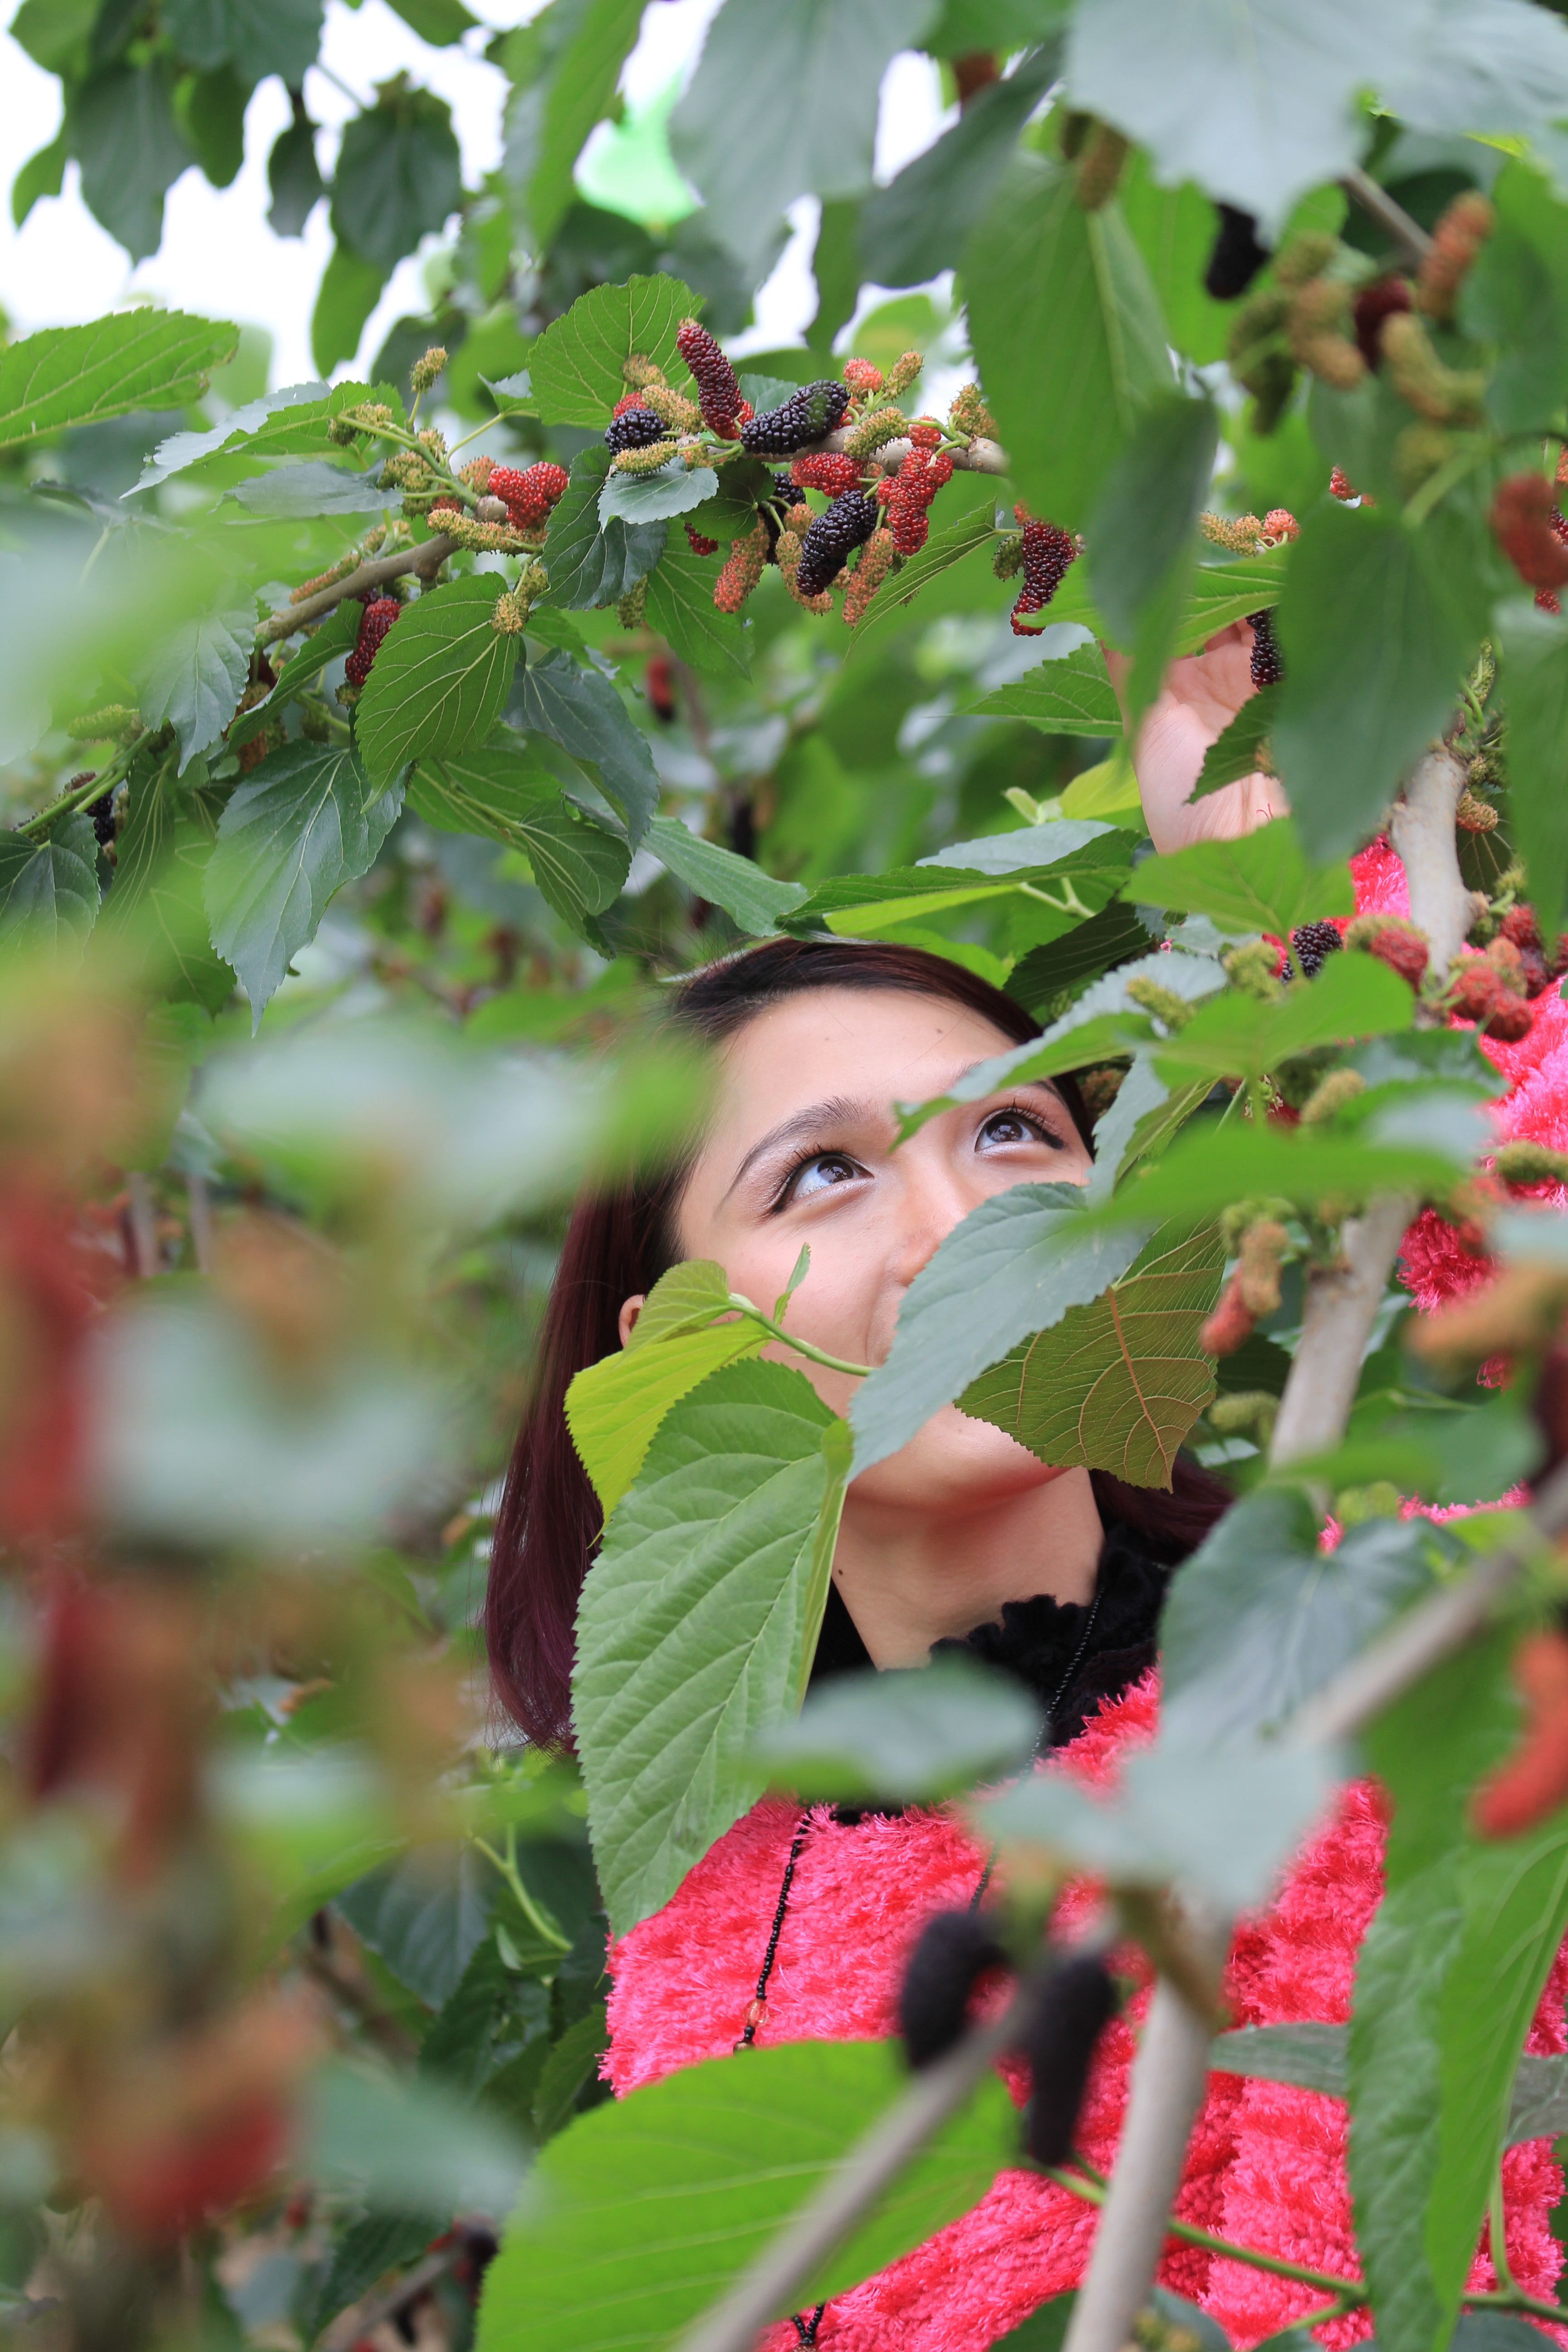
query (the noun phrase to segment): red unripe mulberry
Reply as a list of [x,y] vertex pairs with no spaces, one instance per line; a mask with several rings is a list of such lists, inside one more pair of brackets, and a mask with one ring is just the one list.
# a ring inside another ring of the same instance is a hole
[[1558,512],[1553,488],[1542,474],[1525,473],[1509,478],[1500,484],[1489,509],[1491,524],[1497,541],[1523,581],[1537,590],[1553,591],[1568,583],[1568,528]]
[[816,489],[831,499],[837,499],[860,485],[861,468],[858,461],[845,454],[823,452],[804,455],[795,458],[791,467],[791,481],[798,488]]
[[844,380],[858,398],[870,397],[882,390],[884,382],[883,373],[868,360],[856,357],[846,362],[842,372]]
[[1205,1353],[1219,1359],[1237,1353],[1256,1328],[1256,1320],[1244,1297],[1239,1269],[1226,1285],[1213,1313],[1209,1316],[1199,1333],[1199,1346]]
[[347,682],[356,687],[363,687],[385,635],[400,615],[403,607],[394,596],[374,599],[364,606],[354,648],[348,657],[345,669]]
[[1500,985],[1492,1012],[1485,1025],[1485,1034],[1497,1042],[1512,1044],[1521,1042],[1530,1034],[1534,1021],[1526,996]]
[[1031,518],[1022,501],[1015,505],[1015,518],[1022,530],[1022,564],[1025,584],[1014,606],[1011,618],[1013,632],[1020,635],[1038,634],[1027,625],[1027,618],[1047,608],[1079,551],[1073,536],[1054,523]]
[[1362,496],[1338,466],[1331,468],[1330,483],[1330,493],[1342,501],[1352,501]]
[[1369,371],[1378,369],[1382,357],[1380,338],[1384,320],[1389,316],[1410,310],[1413,294],[1407,279],[1391,274],[1362,289],[1352,301],[1353,337]]
[[901,466],[885,506],[886,520],[896,552],[907,556],[916,553],[925,545],[929,531],[928,509],[937,493],[952,477],[952,456],[930,456],[918,446]]
[[1417,927],[1401,918],[1390,916],[1369,916],[1352,925],[1346,935],[1345,945],[1369,952],[1385,963],[1413,988],[1418,988],[1430,961],[1427,941]]
[[645,666],[644,685],[650,709],[661,722],[671,723],[676,716],[672,663],[668,656],[660,654],[649,656]]
[[1535,1634],[1522,1643],[1513,1660],[1513,1677],[1526,1703],[1527,1722],[1520,1748],[1477,1790],[1472,1818],[1482,1837],[1499,1839],[1518,1835],[1555,1810],[1568,1794],[1568,1635],[1559,1629]]
[[690,551],[695,555],[706,557],[717,552],[721,542],[695,530],[690,525],[687,524],[685,528]]
[[487,487],[488,494],[503,499],[514,529],[525,531],[540,528],[568,487],[568,475],[561,466],[542,460],[524,469],[493,467]]
[[1520,949],[1534,948],[1539,950],[1542,944],[1537,919],[1533,908],[1521,902],[1511,908],[1503,918],[1500,926],[1500,935]]
[[734,439],[742,402],[740,386],[732,366],[710,332],[693,318],[683,321],[677,334],[677,349],[697,385],[703,423],[721,438]]

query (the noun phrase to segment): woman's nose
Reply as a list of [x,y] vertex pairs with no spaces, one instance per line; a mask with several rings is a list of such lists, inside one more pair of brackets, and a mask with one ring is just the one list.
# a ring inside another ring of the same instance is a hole
[[917,1138],[895,1157],[906,1160],[897,1199],[897,1233],[893,1261],[894,1276],[904,1287],[913,1281],[946,1237],[976,1204],[981,1193],[966,1186],[945,1155],[920,1154]]

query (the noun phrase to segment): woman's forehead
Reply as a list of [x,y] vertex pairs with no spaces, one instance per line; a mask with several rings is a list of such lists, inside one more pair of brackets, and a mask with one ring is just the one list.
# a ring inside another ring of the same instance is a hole
[[999,1026],[972,1008],[943,999],[892,990],[829,988],[806,992],[767,1007],[725,1045],[721,1056],[721,1115],[761,1104],[774,1117],[793,1103],[852,1093],[885,1102],[911,1099],[942,1091],[973,1063],[1007,1050],[1014,1041]]

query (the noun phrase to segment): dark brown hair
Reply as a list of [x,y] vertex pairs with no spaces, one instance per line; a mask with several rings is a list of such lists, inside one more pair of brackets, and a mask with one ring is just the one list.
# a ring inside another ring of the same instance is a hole
[[[547,1308],[537,1382],[511,1457],[495,1530],[485,1610],[485,1630],[494,1688],[529,1738],[546,1747],[570,1745],[570,1682],[577,1597],[600,1534],[602,1514],[568,1432],[563,1401],[575,1373],[617,1350],[619,1309],[626,1297],[647,1291],[676,1259],[675,1212],[689,1170],[689,1160],[608,1192],[587,1195],[573,1211]],[[947,1001],[977,1013],[1011,1041],[1022,1044],[1040,1033],[1025,1007],[952,960],[907,946],[815,938],[773,940],[700,971],[673,992],[672,1018],[711,1046],[729,1039],[775,1002],[802,992],[829,988],[896,991]],[[1193,1465],[1178,1460],[1172,1491],[1133,1488],[1102,1472],[1091,1474],[1100,1515],[1135,1526],[1173,1561],[1194,1549],[1231,1499],[1219,1485]],[[1091,1125],[1074,1079],[1054,1081],[1087,1146],[1092,1148]]]

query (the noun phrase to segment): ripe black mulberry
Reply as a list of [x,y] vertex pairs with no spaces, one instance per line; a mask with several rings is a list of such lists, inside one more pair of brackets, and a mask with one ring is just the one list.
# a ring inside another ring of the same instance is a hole
[[638,406],[626,409],[614,418],[604,436],[605,445],[615,455],[630,448],[646,447],[667,436],[667,428],[662,419],[650,409]]
[[1215,300],[1228,301],[1240,298],[1270,258],[1268,250],[1258,240],[1256,218],[1249,214],[1223,202],[1218,205],[1219,226],[1205,274],[1205,289]]
[[837,427],[849,408],[850,390],[844,383],[823,379],[800,388],[777,408],[751,418],[741,429],[742,445],[754,456],[789,456],[815,442]]
[[1119,2004],[1116,1984],[1103,1958],[1088,1955],[1065,1960],[1046,1984],[1023,2043],[1033,2077],[1033,2090],[1026,2117],[1026,2144],[1030,2157],[1042,2165],[1061,2165],[1072,2153],[1088,2074],[1100,2034],[1115,2014]]
[[1343,940],[1338,927],[1333,921],[1324,919],[1301,925],[1292,931],[1290,940],[1291,948],[1303,976],[1310,980],[1321,971],[1330,955],[1343,950]]
[[852,551],[870,538],[881,518],[877,500],[856,488],[836,500],[826,513],[814,519],[805,533],[796,583],[802,596],[816,595],[829,587]]
[[1280,682],[1284,676],[1283,659],[1274,633],[1270,611],[1265,610],[1247,616],[1253,631],[1250,667],[1252,684],[1258,688]]

